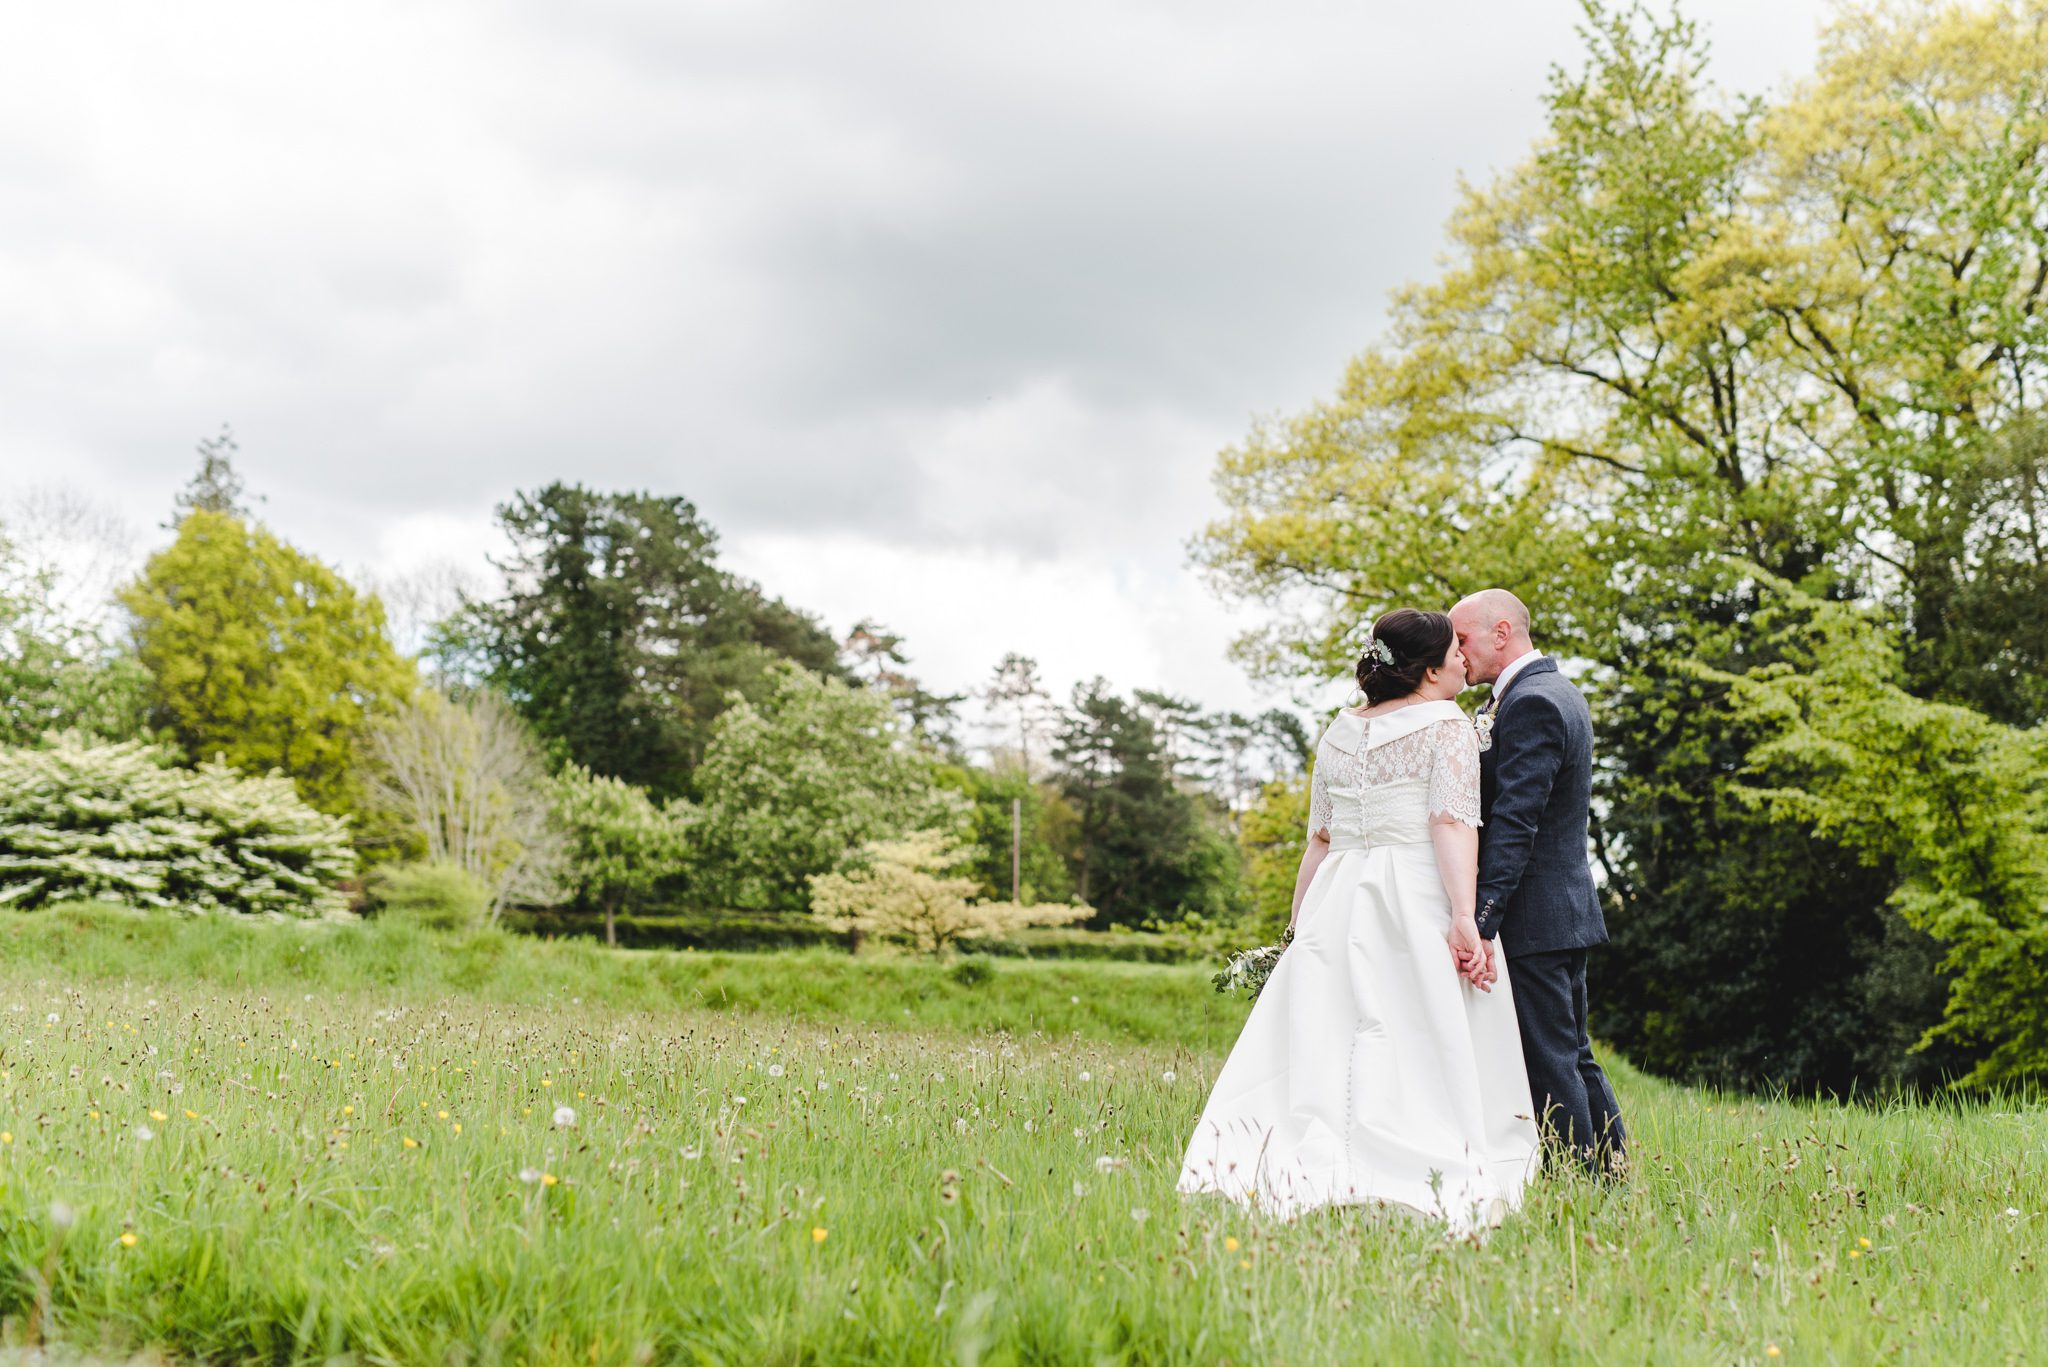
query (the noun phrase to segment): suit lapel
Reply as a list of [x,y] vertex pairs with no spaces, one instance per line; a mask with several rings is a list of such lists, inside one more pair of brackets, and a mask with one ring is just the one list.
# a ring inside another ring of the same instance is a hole
[[1543,656],[1525,666],[1514,675],[1505,689],[1501,690],[1489,704],[1496,713],[1499,707],[1517,686],[1532,675],[1557,672],[1559,663],[1552,657]]

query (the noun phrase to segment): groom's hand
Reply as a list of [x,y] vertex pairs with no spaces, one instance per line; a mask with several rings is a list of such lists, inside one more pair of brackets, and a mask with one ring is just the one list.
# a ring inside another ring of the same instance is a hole
[[1446,938],[1458,973],[1481,990],[1490,991],[1491,945],[1480,937],[1473,918],[1467,914],[1454,917]]

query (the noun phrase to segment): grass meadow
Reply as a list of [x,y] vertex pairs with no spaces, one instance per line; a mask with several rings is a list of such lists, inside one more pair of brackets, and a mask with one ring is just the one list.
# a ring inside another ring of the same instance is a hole
[[1004,960],[980,983],[943,964],[819,954],[639,954],[487,936],[446,941],[390,927],[245,926],[79,910],[10,917],[0,967],[0,1343],[117,1359],[137,1354],[222,1362],[681,1363],[2040,1362],[2048,1359],[2042,1312],[2048,1116],[2032,1098],[1852,1106],[1714,1095],[1612,1068],[1634,1130],[1638,1173],[1618,1188],[1546,1179],[1520,1214],[1483,1243],[1449,1243],[1421,1228],[1338,1209],[1279,1225],[1173,1192],[1180,1152],[1244,1007],[1210,993],[1201,967]]

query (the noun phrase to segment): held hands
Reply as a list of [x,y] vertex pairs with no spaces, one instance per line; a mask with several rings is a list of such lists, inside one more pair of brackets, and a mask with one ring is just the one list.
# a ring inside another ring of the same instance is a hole
[[1476,988],[1489,993],[1498,976],[1494,943],[1479,936],[1474,918],[1467,913],[1454,916],[1446,937],[1457,972]]

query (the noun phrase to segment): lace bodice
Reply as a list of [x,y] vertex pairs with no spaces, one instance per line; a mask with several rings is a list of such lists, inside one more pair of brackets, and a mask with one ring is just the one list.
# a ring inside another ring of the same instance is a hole
[[1328,831],[1333,844],[1427,841],[1427,825],[1432,820],[1449,819],[1474,827],[1480,826],[1480,752],[1472,721],[1451,701],[1414,704],[1368,719],[1348,710],[1339,712],[1318,744],[1311,784],[1307,835]]

